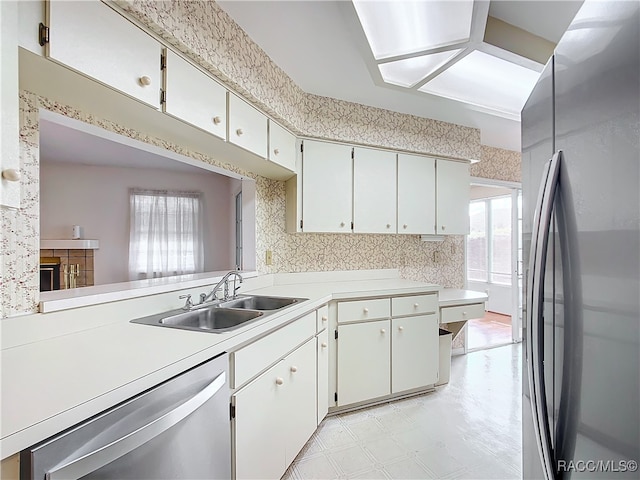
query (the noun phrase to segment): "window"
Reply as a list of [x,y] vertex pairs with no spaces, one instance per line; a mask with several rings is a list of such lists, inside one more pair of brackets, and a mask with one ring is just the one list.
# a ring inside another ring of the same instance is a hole
[[511,196],[502,196],[492,198],[470,201],[470,233],[467,240],[467,276],[470,281],[475,281],[511,285],[511,262],[512,246],[511,242],[512,224]]
[[204,271],[203,209],[202,194],[197,192],[178,192],[135,189],[130,191],[130,235],[129,258],[129,275],[132,280],[200,272]]

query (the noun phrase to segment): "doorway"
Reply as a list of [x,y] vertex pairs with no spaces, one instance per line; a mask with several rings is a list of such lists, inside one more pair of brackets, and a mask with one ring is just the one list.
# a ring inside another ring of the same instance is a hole
[[519,183],[473,178],[469,210],[470,220],[470,232],[466,240],[466,288],[487,293],[489,298],[486,304],[486,313],[484,317],[467,321],[465,340],[465,351],[478,350],[522,341],[522,251],[521,228],[522,223],[521,188]]

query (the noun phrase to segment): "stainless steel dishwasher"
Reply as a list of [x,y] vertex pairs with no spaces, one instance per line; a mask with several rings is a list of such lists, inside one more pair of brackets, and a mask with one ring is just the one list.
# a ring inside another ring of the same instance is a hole
[[227,378],[228,356],[226,353],[187,371],[64,432],[21,452],[21,479],[53,480],[84,479],[140,480],[181,479],[227,479],[231,477],[231,446],[229,404],[229,390]]

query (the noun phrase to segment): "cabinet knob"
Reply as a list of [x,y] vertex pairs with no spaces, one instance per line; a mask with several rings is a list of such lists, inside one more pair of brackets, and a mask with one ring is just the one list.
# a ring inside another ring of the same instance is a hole
[[237,136],[239,136],[243,135],[244,132],[243,131],[241,128],[237,129],[236,132]]
[[327,343],[326,342],[322,342],[321,345],[322,348],[326,348],[327,347]]
[[2,178],[9,181],[14,182],[16,182],[20,180],[21,176],[20,171],[16,169],[10,168],[2,171]]
[[385,329],[381,329],[380,332],[381,334],[385,334],[386,332],[386,330]]
[[386,224],[386,228],[389,229],[391,226],[391,224]]
[[467,312],[465,311],[463,311],[462,314],[463,317],[466,317],[467,316]]
[[441,227],[442,230],[445,230],[446,228],[445,224],[444,226],[443,224]]
[[149,86],[151,83],[151,78],[148,76],[143,76],[139,78],[139,81],[142,86]]
[[345,225],[344,221],[343,223],[342,221],[340,224],[340,227],[344,227]]
[[273,152],[274,152],[274,155],[279,155],[279,149],[275,148]]
[[418,303],[414,303],[414,308],[418,308],[419,306],[419,304]]
[[291,365],[290,370],[292,373],[296,373],[298,370],[297,366],[292,366]]
[[364,308],[363,311],[364,315],[365,314],[369,313],[369,309],[368,308]]
[[283,378],[279,377],[277,377],[275,381],[276,384],[278,385],[282,385],[284,382]]
[[326,322],[328,320],[327,316],[322,316],[321,319],[322,322]]
[[398,329],[399,331],[403,331],[404,329],[404,327],[403,326],[399,326]]
[[212,120],[215,125],[216,125],[220,124],[222,120],[220,116],[214,116]]
[[405,229],[409,226],[407,224],[403,224],[403,229]]

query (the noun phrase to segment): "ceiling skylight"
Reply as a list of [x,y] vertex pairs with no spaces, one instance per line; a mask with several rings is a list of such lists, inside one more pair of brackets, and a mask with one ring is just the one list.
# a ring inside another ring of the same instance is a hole
[[393,62],[378,64],[379,69],[385,82],[405,87],[411,87],[432,73],[460,52],[463,49],[448,51],[404,59]]
[[473,8],[473,0],[383,1],[353,0],[356,11],[374,56],[376,60],[402,55],[415,53],[430,49],[442,47],[468,41],[470,37]]
[[537,72],[482,52],[475,50],[458,61],[418,90],[420,91],[445,97],[513,114],[519,114],[539,76]]

